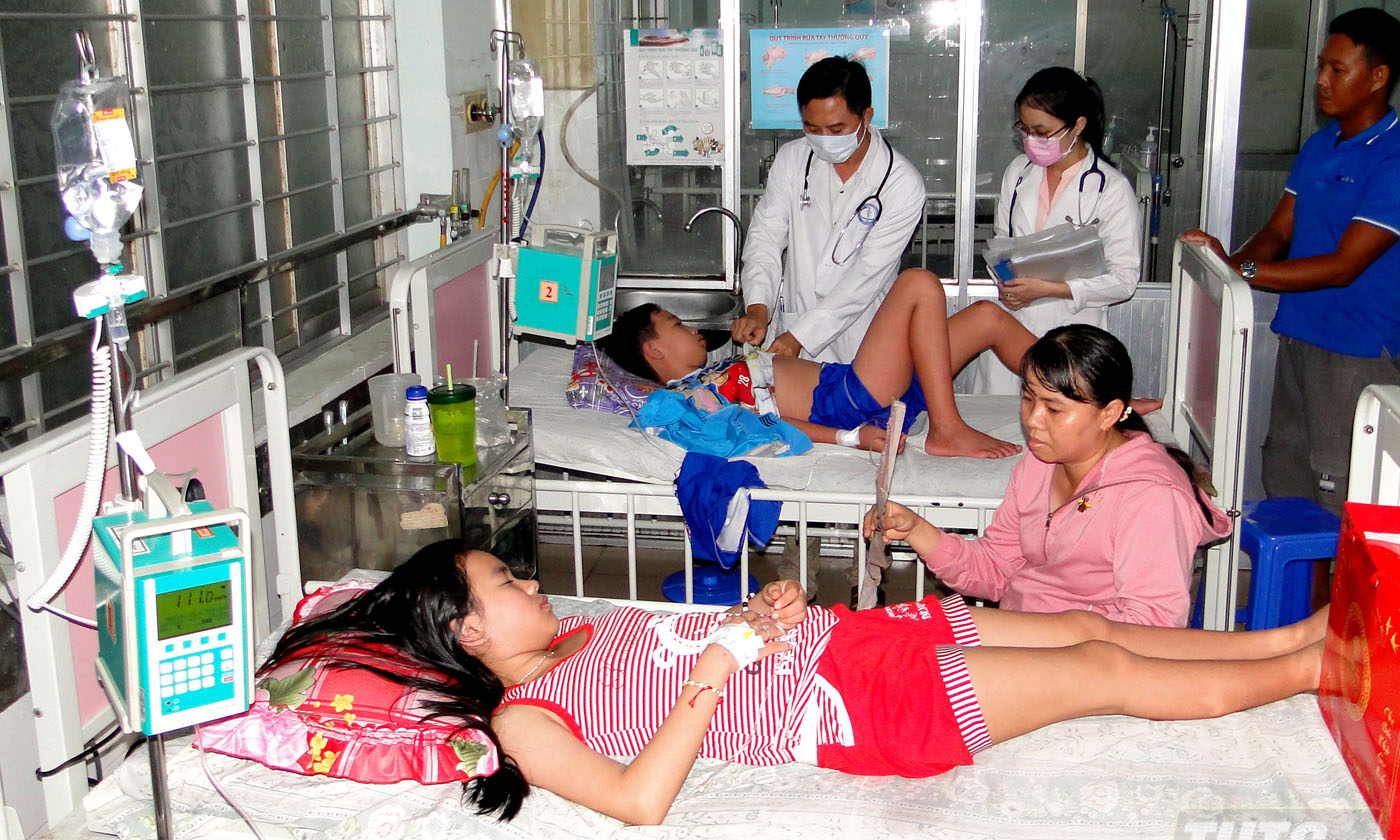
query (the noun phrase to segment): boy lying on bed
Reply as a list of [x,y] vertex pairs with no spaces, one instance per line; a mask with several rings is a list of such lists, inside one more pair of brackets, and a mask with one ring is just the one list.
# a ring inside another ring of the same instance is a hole
[[[952,376],[968,362],[989,347],[1010,370],[1019,372],[1020,357],[1036,338],[1004,310],[989,302],[978,302],[947,318],[943,286],[933,274],[920,268],[902,271],[875,316],[851,365],[826,364],[784,355],[754,353],[752,380],[771,383],[778,414],[817,442],[834,443],[870,450],[883,450],[888,407],[894,398],[901,398],[908,407],[903,431],[907,433],[920,411],[928,410],[930,423],[925,450],[929,455],[1001,458],[1017,454],[1021,446],[994,438],[968,426],[958,413],[953,396]],[[700,370],[706,359],[705,343],[698,331],[651,303],[624,312],[601,347],[623,368],[639,376],[675,386],[695,374],[701,382],[732,375],[734,361],[727,361],[716,371]]]

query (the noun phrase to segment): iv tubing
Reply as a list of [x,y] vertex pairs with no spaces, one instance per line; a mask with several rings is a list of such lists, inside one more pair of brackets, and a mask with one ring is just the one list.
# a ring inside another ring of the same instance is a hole
[[[478,225],[478,229],[483,229],[485,225],[488,215],[487,213],[492,196],[502,176],[502,170],[498,168],[491,181],[489,182],[479,206]],[[519,143],[518,139],[510,150],[510,154],[514,154],[515,150]]]
[[531,218],[541,186],[545,171],[545,141],[542,133],[538,138],[540,152],[539,165],[539,170],[529,202],[519,226],[518,238],[524,239],[527,226]]
[[[111,346],[99,346],[102,329],[102,319],[96,319],[92,355],[92,376],[93,388],[87,469],[77,520],[65,551],[52,575],[26,602],[29,609],[36,611],[49,610],[74,621],[72,616],[62,613],[48,603],[65,587],[75,572],[92,535],[92,525],[100,500],[107,462],[111,405]],[[119,578],[116,570],[109,567],[104,572]]]

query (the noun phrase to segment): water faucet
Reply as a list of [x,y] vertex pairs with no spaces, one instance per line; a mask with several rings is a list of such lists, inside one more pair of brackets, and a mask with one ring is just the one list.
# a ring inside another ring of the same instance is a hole
[[683,226],[683,231],[690,232],[695,221],[703,215],[713,212],[722,214],[728,218],[734,223],[738,238],[734,261],[733,276],[734,291],[738,291],[744,241],[744,231],[742,223],[738,216],[732,211],[721,206],[705,206],[696,211]]
[[[664,222],[664,217],[660,205],[648,198],[636,198],[632,200],[633,211],[634,215],[638,208],[650,208],[658,222]],[[619,230],[620,219],[622,211],[620,207],[615,214],[613,225],[614,231]]]

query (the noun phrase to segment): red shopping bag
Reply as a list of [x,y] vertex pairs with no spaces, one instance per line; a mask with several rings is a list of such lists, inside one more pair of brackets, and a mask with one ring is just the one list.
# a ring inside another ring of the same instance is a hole
[[1400,507],[1346,503],[1328,621],[1329,626],[1318,701],[1327,724],[1361,792],[1387,839],[1400,840],[1400,820],[1396,820],[1397,764],[1400,760],[1400,601]]

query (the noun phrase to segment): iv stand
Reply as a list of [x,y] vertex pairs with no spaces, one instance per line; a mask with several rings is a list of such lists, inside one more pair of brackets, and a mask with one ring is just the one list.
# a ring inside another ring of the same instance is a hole
[[505,1],[502,22],[505,29],[493,29],[490,34],[490,49],[498,56],[498,91],[500,104],[497,110],[498,138],[500,142],[500,210],[499,243],[497,247],[498,319],[500,326],[500,342],[498,362],[503,384],[503,401],[510,406],[510,360],[511,321],[510,316],[510,283],[514,273],[514,265],[504,271],[504,261],[511,260],[510,247],[515,234],[511,224],[510,141],[508,135],[503,140],[500,133],[504,130],[508,133],[511,120],[510,106],[509,75],[511,45],[523,52],[525,43],[520,33],[511,30],[510,3]]

